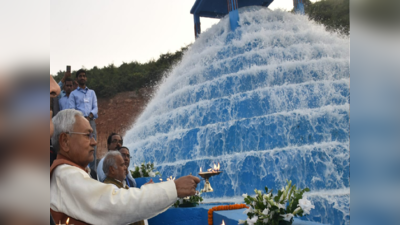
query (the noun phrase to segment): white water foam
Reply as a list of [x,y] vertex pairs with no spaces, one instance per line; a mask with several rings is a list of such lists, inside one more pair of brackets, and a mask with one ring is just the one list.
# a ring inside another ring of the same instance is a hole
[[262,7],[249,7],[240,9],[240,27],[234,32],[230,31],[228,17],[224,18],[200,36],[184,55],[182,59],[165,78],[151,101],[124,138],[126,144],[131,150],[132,159],[131,164],[138,164],[144,160],[153,162],[161,173],[178,177],[199,171],[200,167],[206,168],[216,162],[220,162],[223,173],[211,181],[215,191],[205,195],[206,202],[236,202],[241,194],[267,186],[275,189],[284,186],[288,178],[301,187],[310,187],[311,192],[306,195],[315,202],[317,210],[305,219],[331,224],[349,224],[350,155],[349,150],[350,112],[349,38],[332,33],[303,16],[281,11],[271,11]]

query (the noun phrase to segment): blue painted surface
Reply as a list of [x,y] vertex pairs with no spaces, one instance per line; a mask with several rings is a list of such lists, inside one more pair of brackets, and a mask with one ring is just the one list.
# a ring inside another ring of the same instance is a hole
[[237,225],[239,220],[246,220],[247,216],[244,214],[243,213],[244,209],[237,209],[237,210],[217,211],[216,210],[213,214],[213,223],[214,225],[218,225],[222,224],[222,221],[224,221],[225,225]]
[[303,0],[294,0],[294,9],[296,13],[303,15],[305,14],[305,12]]
[[238,8],[250,6],[259,6],[268,7],[274,0],[248,0],[244,1],[232,0],[196,0],[196,1],[191,10],[190,13],[194,15],[195,19],[194,20],[195,37],[197,38],[201,32],[200,17],[217,18],[222,18],[229,13],[231,31],[235,31],[238,26],[239,18]]
[[192,15],[194,16],[194,25],[195,37],[197,38],[201,32],[201,28],[200,17],[196,14]]
[[[155,217],[148,220],[149,225],[208,225],[208,210],[215,206],[220,205],[228,205],[228,203],[217,203],[215,204],[202,204],[199,206],[191,208],[175,208],[171,207],[166,211],[160,214]],[[237,225],[239,220],[246,220],[247,216],[242,212],[246,209],[240,209],[236,210],[216,211],[213,212],[213,225],[220,225],[224,219],[225,225]],[[305,221],[295,218],[293,225],[322,225],[320,223]]]
[[214,192],[203,194],[203,198],[211,199],[216,198],[228,201],[245,193],[252,195],[255,188],[262,189],[266,186],[275,190],[282,188],[289,179],[300,188],[309,187],[312,191],[308,197],[317,207],[304,219],[328,224],[339,225],[349,224],[350,190],[350,163],[349,140],[350,105],[349,40],[325,31],[324,27],[310,22],[305,16],[279,11],[271,11],[263,7],[239,8],[240,26],[232,33],[229,24],[229,18],[225,17],[200,37],[183,56],[182,60],[170,73],[142,114],[136,121],[134,128],[126,133],[124,140],[136,162],[154,162],[157,170],[166,176],[181,176],[197,173],[200,168],[209,168],[216,162],[220,162],[223,173],[210,179]]
[[[240,219],[241,220],[245,220],[247,219],[247,215],[243,213],[245,209],[240,209],[236,210],[218,211],[214,212],[213,219],[213,223],[214,225],[218,225],[222,224],[222,220],[224,220],[225,224],[226,225],[237,225]],[[294,218],[293,224],[291,225],[322,225],[322,223],[307,221],[302,220],[299,218]]]
[[[200,16],[200,17],[217,18],[221,18],[228,14],[229,13],[227,5],[227,0],[196,0],[190,12],[192,14],[196,14]],[[244,1],[238,1],[238,8],[240,8],[250,6],[260,6],[267,7],[274,1],[272,0],[246,0]]]
[[173,207],[155,217],[148,220],[149,225],[204,225],[208,224],[208,208],[201,207],[185,208],[173,208]]
[[229,12],[230,26],[232,31],[235,31],[236,29],[239,25],[239,15],[238,10],[234,10]]
[[229,16],[230,26],[232,31],[235,31],[236,29],[239,25],[239,21],[238,4],[238,0],[228,0],[228,4]]
[[[213,223],[214,225],[218,225],[222,224],[222,220],[224,221],[225,225],[237,225],[240,219],[241,220],[245,220],[247,219],[247,215],[243,213],[245,209],[239,209],[237,210],[217,211],[214,212],[213,219]],[[322,225],[322,223],[307,221],[302,220],[299,218],[294,218],[293,224],[291,225]]]
[[159,183],[160,181],[159,182],[159,177],[144,177],[142,178],[135,178],[136,184],[137,184],[137,188],[139,188],[144,184],[150,181],[151,180],[153,180],[154,183]]

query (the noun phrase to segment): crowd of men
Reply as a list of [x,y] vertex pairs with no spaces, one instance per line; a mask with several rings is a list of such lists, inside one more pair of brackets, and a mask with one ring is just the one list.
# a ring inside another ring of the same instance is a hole
[[[93,135],[95,140],[97,140],[97,135],[95,119],[98,119],[98,114],[97,97],[94,90],[90,89],[86,86],[87,80],[86,71],[83,69],[81,69],[76,72],[74,81],[71,77],[71,73],[67,71],[64,76],[58,84],[62,90],[58,96],[52,100],[52,104],[53,116],[57,115],[60,111],[68,109],[74,109],[80,111],[89,122],[93,130]],[[51,162],[55,157],[54,151],[52,151]],[[95,167],[95,160],[91,164],[92,168]],[[96,152],[96,146],[95,148],[95,154]]]
[[[185,176],[175,180],[158,183],[149,182],[138,189],[128,169],[131,157],[129,149],[123,145],[123,139],[121,135],[116,133],[111,133],[107,140],[108,152],[99,162],[95,170],[89,163],[96,165],[95,155],[96,141],[96,133],[95,120],[98,114],[97,99],[94,91],[86,87],[86,71],[78,70],[75,81],[70,78],[70,74],[66,74],[58,85],[50,75],[50,94],[51,98],[50,119],[51,157],[50,180],[50,200],[51,224],[65,223],[68,218],[70,223],[75,225],[86,224],[116,224],[147,224],[146,220],[164,211],[174,203],[178,197],[194,196],[197,185],[200,181],[196,176]],[[55,104],[57,98],[59,110],[54,117],[52,116]]]

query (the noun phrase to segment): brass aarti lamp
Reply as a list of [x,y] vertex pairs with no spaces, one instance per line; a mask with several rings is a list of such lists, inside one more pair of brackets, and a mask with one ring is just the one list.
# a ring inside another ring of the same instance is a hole
[[200,191],[205,192],[213,192],[213,187],[212,189],[211,185],[209,181],[209,178],[212,176],[218,175],[223,172],[219,170],[220,166],[219,162],[217,167],[214,163],[214,168],[212,169],[208,169],[208,171],[203,173],[200,167],[200,171],[199,175],[203,178],[205,179],[205,183],[204,188]]

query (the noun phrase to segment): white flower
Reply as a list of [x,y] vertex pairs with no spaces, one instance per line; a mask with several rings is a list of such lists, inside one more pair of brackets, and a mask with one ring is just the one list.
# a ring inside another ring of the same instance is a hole
[[288,214],[284,214],[282,215],[284,220],[289,222],[293,217],[293,214],[289,213]]
[[301,209],[301,207],[297,207],[293,212],[293,214],[297,214]]
[[254,223],[256,223],[258,219],[258,217],[257,216],[253,216],[253,218],[251,219],[247,218],[247,221],[248,225],[254,225]]
[[239,220],[238,222],[240,222],[237,224],[243,224],[247,221],[243,220]]
[[311,209],[314,209],[315,207],[309,200],[308,201],[306,197],[303,197],[303,198],[299,200],[299,202],[298,206],[300,206],[304,213],[305,214],[309,214]]
[[263,204],[266,205],[267,205],[267,203],[266,199],[263,199]]
[[272,211],[270,215],[271,215],[270,218],[272,218],[275,213],[275,211]]
[[255,211],[254,210],[250,205],[248,209],[244,210],[243,214],[251,213]]
[[269,209],[265,209],[261,212],[263,213],[261,214],[268,215],[269,211]]
[[271,206],[275,206],[276,205],[274,201],[271,199],[269,199],[268,202]]
[[248,197],[247,193],[242,195],[245,199],[246,198]]
[[282,201],[284,197],[284,193],[283,193],[280,198],[279,201],[280,203]]
[[253,200],[252,204],[255,208],[256,205],[256,202],[254,201]]
[[153,172],[149,172],[149,177],[155,177],[155,173]]
[[278,208],[285,209],[285,205],[283,204],[277,204]]
[[271,193],[267,194],[267,195],[268,199],[271,195]]
[[264,218],[266,219],[263,219],[263,223],[267,224],[268,222],[268,218]]

